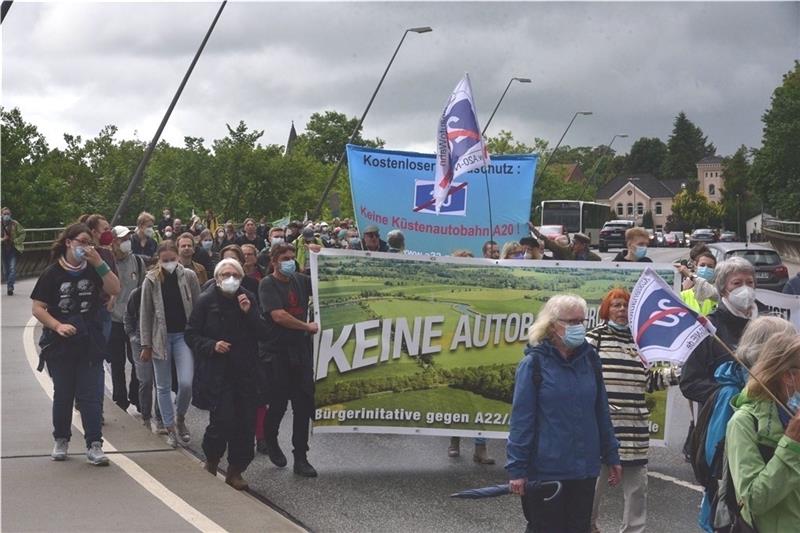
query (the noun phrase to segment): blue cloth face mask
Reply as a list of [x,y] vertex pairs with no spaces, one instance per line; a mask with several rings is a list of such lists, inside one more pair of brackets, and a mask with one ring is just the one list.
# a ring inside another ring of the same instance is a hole
[[279,270],[283,275],[288,277],[296,271],[296,266],[294,260],[287,260],[280,262]]
[[[795,392],[790,396],[788,398],[786,407],[795,415],[800,409],[800,390],[798,390],[795,383]],[[794,385],[794,376],[792,376],[793,382]]]
[[714,279],[715,273],[714,268],[705,266],[700,266],[697,270],[696,275],[701,278],[705,279],[705,280],[710,282]]
[[613,321],[609,319],[608,321],[608,325],[613,329],[620,331],[624,331],[629,330],[629,327],[627,323],[625,324],[620,324]]
[[562,339],[566,347],[572,349],[576,348],[582,345],[585,341],[586,327],[582,324],[575,325],[568,325],[565,329],[565,334]]
[[86,249],[82,246],[77,246],[73,248],[73,253],[74,255],[77,260],[82,262],[85,258],[86,254]]
[[641,259],[645,257],[647,253],[647,246],[637,246],[635,250],[634,254],[637,259]]

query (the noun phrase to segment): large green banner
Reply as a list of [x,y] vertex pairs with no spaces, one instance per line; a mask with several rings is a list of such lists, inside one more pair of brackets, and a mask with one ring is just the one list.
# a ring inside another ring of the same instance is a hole
[[[541,306],[553,295],[574,292],[589,302],[589,328],[598,323],[597,310],[604,295],[613,287],[632,288],[644,267],[638,264],[472,259],[361,252],[325,249],[311,256],[315,317],[321,327],[315,343],[316,399],[315,432],[351,432],[478,436],[504,439],[507,435],[515,371],[526,344],[528,330]],[[666,390],[651,395],[651,438],[663,439]],[[668,283],[675,284],[675,269],[670,265],[651,264]]]

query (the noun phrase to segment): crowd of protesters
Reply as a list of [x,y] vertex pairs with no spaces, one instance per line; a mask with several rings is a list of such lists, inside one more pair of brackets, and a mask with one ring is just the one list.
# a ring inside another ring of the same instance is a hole
[[[202,442],[208,472],[214,474],[227,451],[227,483],[240,491],[248,486],[242,475],[258,450],[280,468],[289,464],[276,438],[289,401],[292,405],[293,470],[298,476],[315,477],[318,473],[308,461],[309,426],[314,410],[312,339],[319,326],[308,318],[312,284],[307,273],[311,255],[325,247],[403,254],[406,240],[401,230],[391,230],[384,241],[377,226],[366,226],[360,234],[350,219],[273,225],[248,217],[239,228],[232,222],[220,223],[212,211],[182,221],[165,208],[160,221],[146,211],[137,216],[136,227],[110,226],[104,215],[86,215],[66,228],[53,245],[51,263],[32,291],[33,314],[43,325],[39,370],[46,367],[54,382],[52,460],[67,459],[73,404],[80,410],[86,439],[87,460],[96,466],[109,464],[102,448],[103,360],[110,362],[114,401],[122,410],[135,405],[147,429],[164,436],[171,447],[185,446],[194,439],[184,419],[191,404],[210,413]],[[536,316],[515,380],[506,465],[512,492],[521,495],[529,532],[598,532],[597,517],[608,486],[622,485],[624,504],[622,531],[645,531],[647,511],[648,412],[645,397],[648,369],[639,355],[628,324],[629,290],[615,287],[601,300],[598,326],[587,332],[587,302],[577,294],[552,296]],[[682,277],[681,299],[716,326],[720,343],[707,339],[696,348],[684,366],[679,387],[687,398],[700,404],[714,402],[713,421],[708,433],[709,464],[722,462],[732,481],[723,488],[724,474],[706,488],[699,523],[705,531],[714,531],[723,508],[718,492],[732,491],[739,506],[732,515],[762,532],[797,531],[800,520],[800,340],[790,322],[770,316],[754,296],[755,271],[748,261],[735,258],[719,263],[702,247],[691,250],[690,260],[676,267]],[[481,249],[484,259],[600,260],[581,233],[569,239],[548,239],[532,228],[531,236],[501,244],[488,240]],[[639,227],[626,232],[626,247],[613,261],[647,262],[648,233]],[[25,233],[4,211],[4,251]],[[563,490],[548,500],[527,482],[559,481]],[[483,439],[475,439],[474,462],[494,465]],[[460,455],[460,438],[451,438],[448,456]],[[472,257],[471,251],[456,250],[452,256]],[[13,267],[9,271],[9,294],[13,294]]]

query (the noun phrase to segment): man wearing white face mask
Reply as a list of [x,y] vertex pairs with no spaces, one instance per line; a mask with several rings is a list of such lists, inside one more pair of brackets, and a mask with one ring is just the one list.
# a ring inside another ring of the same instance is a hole
[[[737,347],[742,333],[750,320],[767,311],[766,307],[755,301],[755,270],[751,263],[741,257],[733,257],[718,264],[715,270],[715,283],[720,299],[717,309],[707,317],[716,328],[716,335],[729,347],[734,351]],[[714,377],[715,371],[723,363],[734,359],[715,339],[708,337],[696,347],[683,366],[680,384],[681,391],[686,398],[703,404],[719,386]]]
[[155,255],[158,244],[155,238],[156,233],[154,229],[155,219],[149,212],[141,212],[137,218],[137,227],[135,231],[135,238],[132,239],[132,253],[143,256],[148,259]]
[[139,383],[134,368],[132,371],[129,391],[126,384],[125,363],[127,359],[133,366],[133,356],[128,338],[124,329],[124,318],[130,293],[142,284],[146,271],[143,259],[131,252],[131,232],[126,226],[115,226],[112,231],[113,239],[111,244],[121,288],[120,293],[115,300],[111,313],[111,333],[109,339],[109,349],[113,388],[112,398],[119,407],[124,410],[131,404],[138,406]]

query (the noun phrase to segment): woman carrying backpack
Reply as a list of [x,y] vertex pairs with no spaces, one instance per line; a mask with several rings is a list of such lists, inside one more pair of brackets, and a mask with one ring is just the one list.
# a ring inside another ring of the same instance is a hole
[[[506,469],[510,479],[510,492],[521,495],[523,511],[531,533],[584,533],[589,532],[596,481],[603,463],[609,467],[608,483],[613,486],[619,483],[622,474],[617,441],[609,414],[608,399],[596,350],[585,340],[587,304],[584,299],[575,295],[558,295],[549,299],[538,314],[529,334],[529,344],[516,372],[507,453]],[[539,481],[561,481],[562,489],[559,495],[545,502],[540,494],[525,492],[528,479]]]
[[[726,454],[737,501],[742,503],[741,517],[745,523],[739,531],[747,531],[745,524],[761,533],[783,533],[800,531],[800,337],[795,333],[782,333],[770,337],[752,371],[760,382],[750,378],[744,391],[734,399],[733,406],[736,411],[728,424],[726,434]],[[771,396],[778,398],[783,405],[779,406]],[[783,407],[787,407],[792,415],[786,412]]]

